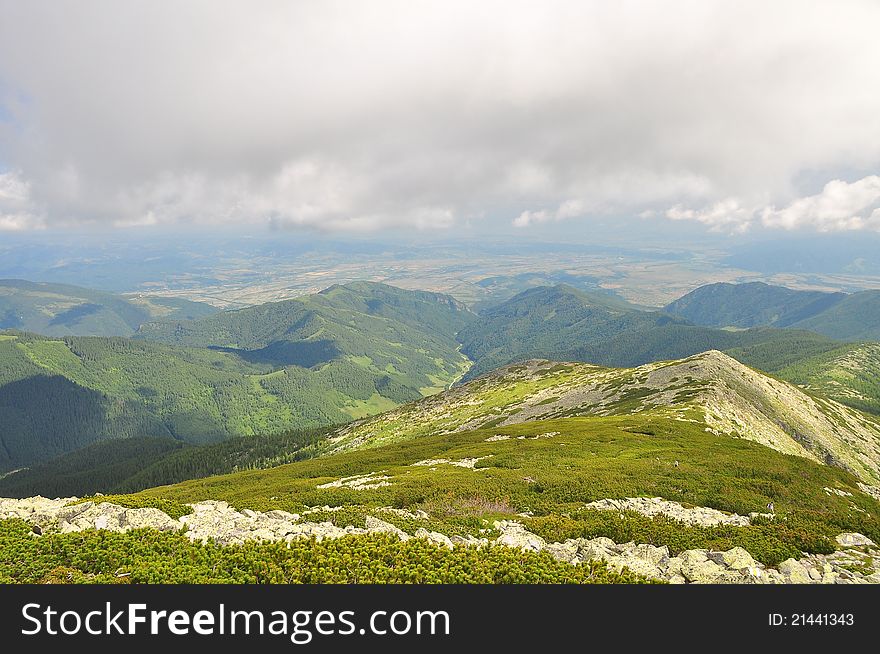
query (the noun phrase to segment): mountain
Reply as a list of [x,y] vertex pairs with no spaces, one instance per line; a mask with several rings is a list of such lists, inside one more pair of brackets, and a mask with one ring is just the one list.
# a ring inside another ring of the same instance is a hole
[[880,484],[880,424],[863,414],[837,402],[807,394],[795,386],[760,373],[717,351],[709,351],[683,360],[653,363],[631,369],[614,369],[579,363],[558,363],[534,360],[508,366],[449,391],[340,428],[327,442],[330,451],[370,448],[440,433],[504,427],[525,422],[581,416],[633,415],[648,411],[681,421],[700,421],[714,435],[751,440],[781,452],[840,467],[871,484]]
[[664,311],[703,326],[745,328],[759,326],[786,327],[811,331],[841,340],[880,340],[880,290],[863,291],[851,294],[796,290],[756,282],[741,284],[718,283],[701,287],[666,306]]
[[[722,550],[744,546],[757,560],[773,565],[806,552],[833,553],[835,535],[849,530],[880,539],[880,505],[865,480],[876,483],[880,458],[880,428],[865,417],[838,404],[814,398],[791,386],[758,373],[715,351],[685,359],[624,370],[573,363],[534,361],[513,365],[447,391],[342,428],[317,445],[321,456],[267,469],[245,471],[145,490],[134,495],[110,499],[126,506],[174,506],[207,500],[222,500],[241,510],[295,512],[310,523],[329,522],[338,527],[389,524],[410,534],[435,532],[463,540],[498,536],[499,520],[514,520],[550,543],[572,538],[610,538],[617,543],[634,542],[668,547],[670,556],[694,547]],[[631,505],[657,503],[656,497],[683,505],[677,514],[644,514],[635,509],[617,508],[626,498],[642,498]],[[737,514],[735,523],[680,522],[686,506],[705,516],[705,508]],[[776,516],[765,515],[771,501]]]
[[[358,285],[334,287],[314,297],[219,314],[193,322],[150,323],[146,330],[153,336],[169,335],[168,341],[217,346],[186,347],[139,339],[70,337],[55,339],[14,332],[0,333],[0,472],[31,465],[101,440],[139,436],[170,437],[192,443],[209,443],[233,436],[261,434],[341,423],[385,410],[450,386],[469,366],[452,335],[473,316],[448,296],[402,290],[380,285]],[[209,341],[207,333],[220,335]]]
[[[358,282],[342,286],[334,285],[314,295],[232,311],[226,311],[200,320],[151,322],[143,325],[137,334],[137,338],[190,347],[206,347],[231,352],[248,361],[276,365],[296,365],[309,367],[344,358],[356,361],[377,373],[390,372],[411,377],[411,386],[419,385],[425,389],[440,390],[449,382],[436,376],[460,374],[463,358],[457,352],[456,333],[475,318],[472,313],[450,296],[420,291],[409,291],[378,283]],[[448,362],[439,367],[436,360]]]
[[666,306],[663,311],[681,317],[695,324],[704,326],[749,328],[759,326],[787,327],[823,312],[846,298],[846,294],[795,290],[758,282],[738,284],[719,283],[702,286]]
[[732,356],[750,365],[760,365],[761,369],[799,385],[810,391],[873,414],[880,415],[880,343],[860,343],[819,347],[811,351],[805,348],[797,357],[774,358],[761,351],[762,346],[729,351]]
[[694,325],[682,318],[657,311],[644,311],[613,297],[583,292],[564,285],[531,289],[481,313],[479,320],[462,329],[458,335],[463,352],[476,362],[465,378],[469,379],[511,362],[532,358],[584,361],[603,365],[628,367],[654,361],[681,358],[712,349],[726,350],[761,343],[773,343],[775,352],[788,350],[805,342],[829,340],[809,333],[762,328],[740,331],[723,330]]
[[50,336],[121,336],[133,334],[143,323],[159,318],[177,320],[199,318],[213,314],[218,310],[207,304],[180,299],[145,295],[126,297],[105,292],[68,285],[9,279],[0,281],[0,329],[13,329]]
[[880,290],[870,290],[851,294],[828,309],[818,314],[800,321],[793,326],[814,331],[841,340],[880,340]]

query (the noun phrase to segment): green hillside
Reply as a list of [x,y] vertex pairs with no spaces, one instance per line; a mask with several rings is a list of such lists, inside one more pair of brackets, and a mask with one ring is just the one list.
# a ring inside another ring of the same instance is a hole
[[0,329],[13,329],[50,336],[122,336],[132,334],[145,322],[159,318],[168,319],[192,319],[212,315],[218,310],[210,305],[176,298],[167,298],[145,295],[129,298],[100,291],[62,284],[40,283],[18,280],[0,280]]
[[478,321],[464,328],[458,335],[463,352],[475,361],[466,378],[472,378],[508,363],[531,358],[585,361],[601,365],[629,367],[654,361],[681,358],[712,349],[727,350],[761,343],[773,345],[765,350],[767,355],[780,356],[785,352],[796,354],[805,342],[813,345],[830,341],[825,337],[803,332],[762,328],[739,331],[723,330],[693,325],[683,319],[661,312],[643,311],[614,298],[581,292],[563,285],[532,289],[484,312]]
[[[746,548],[758,559],[772,564],[805,551],[832,551],[831,539],[844,528],[880,537],[880,503],[861,491],[856,478],[844,471],[800,457],[788,456],[752,442],[709,433],[702,422],[683,422],[651,410],[628,416],[555,419],[432,435],[366,450],[347,452],[264,470],[254,470],[148,490],[129,498],[112,498],[134,506],[222,499],[239,508],[301,512],[308,507],[343,507],[310,515],[310,520],[328,520],[339,526],[363,526],[366,515],[376,515],[412,534],[418,527],[450,534],[482,535],[495,519],[515,519],[549,540],[604,536],[616,541],[667,545],[673,553],[699,546],[722,550],[738,545]],[[747,526],[688,526],[666,519],[585,509],[586,502],[636,496],[662,497],[679,502],[747,515],[774,502],[781,521],[757,521]],[[345,486],[352,479],[374,480],[373,485]],[[825,492],[825,488],[839,489],[849,496]],[[384,507],[407,512],[398,515]]]
[[825,311],[814,316],[798,322],[794,326],[824,334],[836,339],[847,340],[880,340],[880,290],[872,290],[851,294]]
[[[812,353],[806,351],[798,359],[779,362],[783,365],[772,366],[766,357],[758,356],[754,358],[761,360],[768,371],[817,393],[861,410],[880,415],[880,344],[875,343],[841,345],[831,348],[822,348]],[[739,356],[735,353],[730,354],[748,363],[754,352],[744,351]]]
[[[466,371],[468,363],[451,334],[471,315],[446,296],[400,290],[378,285],[355,285],[350,288],[336,287],[312,299],[237,311],[230,321],[239,331],[235,341],[219,341],[229,347],[206,348],[173,346],[145,340],[73,337],[54,339],[10,332],[0,338],[0,471],[30,465],[100,440],[138,436],[167,436],[193,443],[213,442],[233,436],[271,433],[289,429],[336,424],[375,413],[446,388]],[[283,340],[259,340],[252,328],[280,335]],[[258,349],[240,348],[242,342]]]
[[759,282],[737,284],[719,283],[702,286],[666,306],[663,311],[681,317],[697,325],[717,327],[733,327],[748,328],[762,326],[786,327],[827,310],[846,298],[845,293],[831,293],[816,291],[801,291]]
[[[499,520],[515,521],[548,542],[595,537],[668,547],[670,557],[699,547],[719,552],[742,546],[761,563],[772,566],[807,553],[828,554],[836,549],[835,536],[852,531],[880,540],[880,504],[872,495],[880,475],[880,427],[862,414],[751,370],[720,352],[708,352],[698,356],[631,369],[610,369],[586,364],[533,361],[513,365],[444,392],[334,430],[325,438],[295,437],[287,446],[294,459],[299,451],[319,456],[265,468],[281,461],[250,457],[231,446],[226,462],[245,455],[237,472],[100,498],[129,507],[155,506],[176,517],[192,510],[184,504],[206,500],[225,501],[240,510],[293,512],[310,523],[363,528],[378,519],[412,535],[424,530],[462,539],[496,538],[500,532]],[[181,534],[84,532],[30,537],[23,522],[0,523],[0,550],[32,562],[23,570],[0,566],[0,578],[9,581],[52,581],[59,565],[71,581],[107,579],[112,570],[131,570],[135,581],[351,581],[447,580],[452,581],[539,579],[611,581],[602,570],[561,569],[529,552],[511,561],[508,548],[438,547],[421,538],[402,543],[377,536],[346,536],[337,541],[291,540],[291,544],[193,545]],[[634,497],[664,498],[681,505],[738,514],[739,523],[690,524],[662,514],[653,517],[634,511],[604,511],[588,503]],[[363,569],[363,552],[382,553],[383,567]],[[162,456],[168,462],[193,449],[181,445]],[[136,448],[157,447],[156,443],[142,442]],[[772,501],[774,516],[762,513]],[[472,570],[464,577],[449,570]]]
[[651,411],[686,422],[699,421],[715,434],[752,440],[779,451],[844,468],[870,484],[880,484],[880,423],[864,414],[836,402],[808,394],[786,382],[780,381],[747,367],[721,352],[710,351],[683,360],[653,363],[631,369],[607,368],[581,363],[559,363],[535,360],[514,364],[446,392],[340,428],[323,445],[329,451],[371,448],[441,433],[506,426],[534,421],[579,416],[633,415]]
[[717,283],[701,287],[668,305],[664,310],[698,325],[721,327],[730,326],[744,328],[760,326],[785,327],[812,331],[835,339],[851,341],[880,340],[880,290],[863,291],[851,294],[796,290],[755,282],[740,284]]

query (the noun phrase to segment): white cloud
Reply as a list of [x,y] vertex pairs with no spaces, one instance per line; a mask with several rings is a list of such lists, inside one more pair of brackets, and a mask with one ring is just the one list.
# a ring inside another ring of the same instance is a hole
[[694,220],[720,231],[744,232],[757,223],[767,228],[788,230],[809,229],[821,232],[864,230],[880,231],[880,176],[872,175],[850,183],[840,180],[829,181],[820,193],[798,199],[778,210],[775,206],[743,207],[736,198],[729,198],[700,209],[685,208],[680,205],[668,209],[665,214],[667,218],[674,220]]
[[872,175],[851,183],[839,180],[834,180],[827,183],[821,193],[800,199],[779,210],[774,207],[765,208],[761,213],[761,219],[764,226],[791,229],[810,227],[822,231],[858,230],[867,228],[880,230],[880,176]]
[[[792,182],[804,171],[874,170],[880,163],[880,47],[880,5],[869,0],[832,3],[703,0],[594,2],[580,0],[443,2],[329,0],[315,3],[190,0],[184,3],[96,0],[85,3],[0,0],[0,160],[29,191],[14,209],[0,204],[0,223],[8,229],[86,223],[115,225],[257,223],[341,230],[371,230],[397,227],[446,228],[487,217],[521,226],[621,212],[685,217],[727,230],[788,223],[813,229],[872,228],[871,212],[840,218],[804,218],[830,214],[819,208],[795,208],[800,191]],[[748,212],[776,206],[765,218]]]
[[16,172],[0,173],[0,231],[19,231],[42,228],[43,224],[41,217],[33,213],[33,202],[31,196],[30,185]]
[[664,215],[671,220],[693,220],[706,225],[717,231],[726,230],[734,232],[745,232],[751,227],[754,219],[754,210],[742,207],[737,199],[727,198],[700,210],[688,209],[678,205],[667,210]]

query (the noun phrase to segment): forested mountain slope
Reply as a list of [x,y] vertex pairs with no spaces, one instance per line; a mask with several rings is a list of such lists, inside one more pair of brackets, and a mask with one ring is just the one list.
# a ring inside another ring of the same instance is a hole
[[841,340],[880,340],[880,290],[871,290],[851,294],[827,310],[816,315],[798,322],[793,326],[818,332]]
[[[211,442],[238,435],[268,434],[289,429],[336,424],[375,413],[446,388],[465,372],[469,364],[452,336],[472,315],[446,296],[401,290],[376,284],[330,288],[312,300],[266,305],[242,312],[218,315],[222,325],[237,334],[236,340],[217,340],[228,347],[183,347],[144,340],[73,337],[55,340],[11,331],[0,336],[0,471],[29,465],[101,440],[137,436],[167,436],[193,443]],[[257,349],[239,348],[242,342]]]
[[169,438],[137,437],[100,441],[40,464],[0,476],[0,497],[25,497],[37,495],[52,497],[85,496],[97,493],[123,493],[241,470],[275,466],[309,457],[312,447],[324,437],[331,428],[316,428],[305,430],[293,430],[267,435],[236,437],[217,443],[202,445],[193,445]]
[[583,361],[603,365],[628,367],[659,360],[681,358],[712,349],[725,350],[763,343],[776,344],[769,352],[797,351],[804,343],[828,342],[828,338],[808,333],[763,328],[740,331],[730,331],[693,325],[683,319],[661,312],[642,311],[613,298],[583,292],[561,285],[529,290],[481,314],[480,320],[464,328],[458,335],[464,353],[475,361],[466,378],[472,378],[508,363],[531,358]]
[[795,290],[757,282],[740,284],[719,283],[701,287],[664,307],[666,312],[682,317],[695,324],[716,327],[749,327],[762,326],[785,327],[808,330],[841,340],[880,340],[880,290],[869,290],[850,294]]
[[710,284],[698,288],[666,306],[664,311],[681,317],[697,325],[720,327],[734,327],[747,328],[761,326],[787,327],[824,311],[845,299],[847,294],[816,291],[801,291],[759,282],[741,284],[721,283]]
[[203,317],[216,313],[217,309],[207,304],[176,298],[166,298],[146,295],[130,297],[69,285],[32,282],[21,280],[0,280],[0,329],[14,329],[50,336],[124,336],[132,334],[145,322],[156,319],[190,319]]

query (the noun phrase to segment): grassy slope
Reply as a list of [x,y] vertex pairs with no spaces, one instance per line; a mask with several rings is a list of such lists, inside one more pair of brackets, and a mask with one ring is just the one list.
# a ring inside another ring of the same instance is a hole
[[[377,448],[337,454],[265,470],[248,471],[144,491],[130,500],[141,504],[160,501],[187,502],[220,498],[239,508],[301,510],[307,506],[345,506],[346,510],[309,517],[357,525],[365,515],[385,506],[424,510],[432,517],[419,521],[383,513],[377,514],[411,532],[420,526],[451,533],[478,533],[487,520],[529,512],[535,515],[526,521],[549,536],[583,534],[620,537],[632,532],[647,542],[670,545],[674,549],[709,545],[722,547],[740,544],[769,562],[803,549],[828,547],[825,538],[847,528],[880,536],[880,504],[858,490],[855,478],[847,472],[798,457],[787,456],[751,442],[707,433],[703,424],[677,421],[651,411],[629,416],[550,420],[448,434],[437,434]],[[772,500],[785,520],[778,524],[724,529],[688,528],[630,517],[622,523],[618,516],[583,510],[583,504],[592,500],[640,495],[659,496],[682,502],[745,514],[761,510]],[[385,476],[389,485],[371,490],[317,487],[344,477],[370,473]],[[440,458],[455,461],[479,457],[474,470],[439,462],[428,467],[414,463]],[[823,491],[826,486],[852,493],[852,497],[834,496]],[[486,442],[501,433],[511,438]]]
[[609,369],[587,364],[534,361],[515,364],[434,397],[344,427],[327,442],[332,450],[373,447],[445,431],[454,431],[577,415],[623,415],[655,408],[680,419],[705,421],[714,432],[748,438],[779,450],[844,467],[873,484],[880,478],[880,425],[859,412],[802,391],[742,365],[722,353],[712,351],[683,360],[651,364],[633,369]]
[[846,345],[792,364],[778,371],[779,376],[812,389],[823,395],[880,416],[880,343]]

